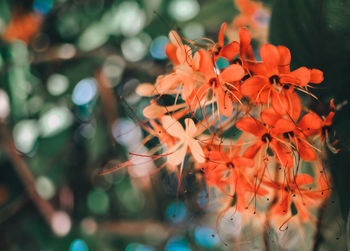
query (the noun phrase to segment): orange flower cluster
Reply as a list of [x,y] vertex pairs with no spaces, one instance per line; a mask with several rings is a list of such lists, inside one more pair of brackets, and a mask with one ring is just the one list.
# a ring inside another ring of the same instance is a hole
[[[323,80],[323,74],[321,70],[303,67],[290,71],[291,54],[287,47],[263,44],[260,50],[261,62],[256,59],[251,46],[251,36],[246,28],[239,28],[239,40],[225,44],[224,39],[226,24],[221,25],[217,43],[208,44],[206,49],[198,48],[195,43],[184,39],[173,30],[169,35],[170,42],[166,47],[166,52],[173,65],[172,71],[168,74],[159,76],[154,84],[143,83],[136,89],[139,95],[151,98],[150,104],[143,109],[144,116],[149,119],[149,126],[147,130],[150,135],[145,138],[145,142],[156,136],[161,143],[157,149],[159,155],[150,155],[159,158],[166,158],[165,166],[178,171],[179,187],[181,183],[183,169],[193,167],[202,175],[208,185],[217,188],[223,195],[229,206],[244,214],[251,213],[281,225],[285,221],[295,216],[304,222],[314,219],[312,208],[317,207],[329,196],[330,180],[322,165],[321,158],[325,141],[335,113],[335,105],[331,102],[329,115],[321,117],[303,107],[298,93],[302,92],[313,96],[309,91],[313,84],[320,84]],[[195,165],[188,165],[189,161]]]

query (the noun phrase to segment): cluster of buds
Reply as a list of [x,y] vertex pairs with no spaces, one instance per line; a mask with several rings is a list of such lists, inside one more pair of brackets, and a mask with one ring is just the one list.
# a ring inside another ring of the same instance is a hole
[[147,119],[147,131],[150,135],[145,138],[145,142],[156,136],[160,143],[155,150],[148,155],[158,159],[162,158],[166,161],[160,168],[167,166],[178,173],[179,184],[180,188],[184,168],[193,168],[200,173],[207,184],[218,189],[230,206],[242,214],[253,214],[280,224],[293,217],[297,217],[303,222],[315,220],[311,209],[319,206],[329,195],[330,179],[323,167],[321,157],[324,150],[324,144],[335,113],[335,107],[331,100],[329,113],[325,118],[303,107],[298,93],[311,94],[309,89],[323,81],[323,74],[321,70],[303,67],[290,71],[291,54],[288,48],[264,43],[260,50],[261,61],[256,59],[252,49],[250,32],[245,28],[239,28],[239,40],[226,44],[224,40],[226,23],[221,26],[217,42],[205,42],[205,48],[197,46],[201,43],[186,40],[173,30],[169,35],[170,41],[166,47],[166,52],[173,65],[172,72],[159,76],[154,84],[144,82],[136,90],[139,95],[150,98],[150,104],[143,109],[143,114]]

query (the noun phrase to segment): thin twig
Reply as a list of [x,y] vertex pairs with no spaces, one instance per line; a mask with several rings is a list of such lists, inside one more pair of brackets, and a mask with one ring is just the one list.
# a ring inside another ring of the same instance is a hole
[[55,211],[51,204],[46,200],[40,197],[35,188],[35,182],[33,177],[26,164],[17,151],[11,135],[8,130],[6,124],[2,121],[0,121],[0,138],[3,147],[7,153],[12,163],[26,190],[30,198],[49,225],[50,227],[52,218],[55,213]]
[[[278,199],[277,195],[277,191],[274,191],[271,202],[268,207],[267,211],[266,216],[263,233],[263,238],[265,249],[265,251],[269,251],[270,249],[268,237],[268,230],[270,227],[270,219],[271,211],[275,204],[277,203]],[[276,164],[275,169],[275,179],[277,182],[279,175],[279,164]]]
[[115,96],[113,95],[113,91],[110,87],[111,85],[109,80],[105,75],[102,69],[100,69],[96,71],[95,75],[98,85],[99,93],[100,93],[103,110],[104,115],[106,119],[108,127],[108,133],[111,139],[112,144],[114,144],[114,138],[112,132],[112,127],[117,118],[117,104]]
[[326,207],[328,200],[329,199],[325,199],[322,204],[319,210],[318,211],[318,215],[316,227],[316,231],[314,236],[313,251],[317,251],[319,249],[320,245],[322,242],[322,222],[326,208]]
[[148,221],[117,221],[116,222],[110,221],[103,223],[98,224],[98,231],[112,233],[125,236],[141,236],[146,235],[154,237],[161,239],[167,239],[175,229],[172,229],[171,227],[161,223],[162,222]]
[[[53,46],[48,48],[45,52],[39,53],[32,51],[30,63],[33,65],[55,63],[68,62],[81,59],[98,58],[105,58],[112,55],[116,55],[123,58],[122,53],[110,46],[104,46],[88,52],[83,52],[79,51],[75,53],[72,57],[67,58],[63,58],[60,54],[60,46]],[[153,61],[147,60],[141,60],[137,62],[130,62],[124,60],[123,62],[126,69],[128,70],[140,72],[145,73],[149,76],[156,77],[161,74],[164,74],[165,70],[164,66],[160,64],[153,64]],[[0,72],[4,73],[7,71],[0,71]],[[9,68],[12,65],[8,65]]]

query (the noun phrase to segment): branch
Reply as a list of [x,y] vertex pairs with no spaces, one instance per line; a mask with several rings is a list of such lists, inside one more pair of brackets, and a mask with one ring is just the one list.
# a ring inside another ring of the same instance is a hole
[[55,211],[51,204],[46,200],[40,197],[35,188],[35,181],[26,164],[17,151],[15,145],[11,136],[4,121],[0,121],[0,139],[4,148],[8,155],[11,161],[27,192],[30,198],[49,225],[52,226],[51,222],[52,218],[55,213]]
[[141,236],[143,235],[151,237],[155,237],[158,239],[167,239],[171,235],[174,230],[169,226],[166,225],[159,222],[149,221],[115,221],[117,222],[112,222],[100,223],[98,226],[98,230],[102,232],[114,233],[115,234],[127,236]]
[[101,97],[101,99],[104,115],[107,121],[108,129],[108,133],[111,138],[112,146],[114,143],[114,139],[112,131],[112,126],[115,121],[117,118],[117,103],[114,95],[113,94],[113,89],[110,88],[110,81],[105,75],[102,69],[100,69],[96,71],[95,75],[98,85],[99,92]]

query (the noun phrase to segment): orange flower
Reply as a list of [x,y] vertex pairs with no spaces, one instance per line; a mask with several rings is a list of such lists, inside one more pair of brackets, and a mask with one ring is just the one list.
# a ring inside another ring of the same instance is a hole
[[[292,178],[288,173],[283,182],[269,181],[263,181],[264,184],[276,190],[277,190],[277,200],[276,204],[272,208],[272,215],[279,216],[286,215],[292,212],[292,216],[297,214],[302,220],[309,220],[313,217],[309,212],[306,207],[316,206],[318,201],[323,197],[323,195],[314,191],[311,191],[308,185],[313,183],[314,179],[310,175],[304,174],[299,174]],[[293,202],[294,207],[295,208],[291,207]]]
[[192,58],[192,50],[189,46],[182,43],[181,38],[174,30],[169,33],[169,38],[171,42],[167,44],[166,51],[168,57],[172,60],[175,65],[173,72],[165,76],[158,78],[155,85],[155,88],[159,93],[164,94],[170,90],[177,90],[179,87],[184,86],[181,92],[181,96],[185,101],[196,86],[202,84],[203,81],[205,81],[203,75],[199,71],[200,57],[200,53],[195,53]]
[[252,159],[238,156],[239,151],[235,150],[235,151],[224,152],[220,151],[213,151],[208,154],[207,159],[204,170],[204,175],[208,184],[217,187],[226,194],[229,193],[229,195],[236,198],[236,210],[241,211],[248,206],[247,195],[253,193],[259,195],[263,195],[267,194],[267,191],[261,187],[257,188],[251,183],[250,178],[251,178],[245,171],[246,168],[250,168],[254,166],[254,162]]
[[[310,143],[306,139],[308,135],[310,130],[315,130],[319,129],[322,125],[322,120],[314,113],[309,113],[303,116],[303,117],[293,130],[283,133],[283,139],[287,141],[293,141],[295,145],[296,149],[299,154],[301,158],[307,161],[312,161],[316,159],[316,155]],[[264,122],[272,127],[276,122],[276,121],[283,118],[271,108],[267,108],[261,113],[261,117]]]
[[206,78],[207,83],[197,88],[192,92],[191,96],[188,101],[189,107],[198,107],[199,102],[206,96],[209,90],[213,91],[214,95],[215,95],[219,113],[227,117],[231,117],[233,110],[233,101],[238,102],[241,96],[237,84],[234,83],[241,80],[244,75],[244,69],[239,65],[233,64],[224,69],[221,73],[217,74],[215,71],[213,60],[208,52],[202,49],[198,52],[201,54],[201,58],[200,71],[204,73]]
[[[308,208],[317,205],[329,195],[330,181],[321,164],[318,136],[328,143],[328,134],[335,112],[335,107],[332,99],[330,113],[325,117],[321,117],[312,112],[302,113],[303,109],[297,90],[312,95],[309,91],[311,85],[323,82],[323,74],[320,70],[301,67],[293,71],[290,70],[291,56],[289,48],[264,43],[260,51],[262,62],[257,62],[252,51],[250,32],[244,27],[238,30],[240,43],[236,42],[224,45],[224,36],[227,24],[223,22],[218,37],[218,42],[209,45],[208,50],[200,49],[194,52],[194,42],[186,40],[172,30],[169,35],[170,41],[166,49],[167,55],[173,63],[173,72],[157,77],[155,85],[145,83],[136,89],[138,94],[152,98],[150,104],[143,109],[144,116],[150,120],[151,128],[144,128],[149,134],[143,142],[147,142],[155,136],[159,138],[160,145],[149,150],[147,155],[136,155],[142,157],[151,157],[155,160],[166,156],[167,160],[159,169],[165,166],[169,167],[178,174],[178,196],[186,155],[190,156],[189,161],[194,161],[194,169],[201,168],[202,177],[197,171],[197,178],[203,177],[208,185],[215,187],[224,195],[224,201],[230,203],[224,211],[233,206],[242,213],[254,200],[255,213],[265,212],[266,224],[271,219],[285,223],[295,215],[304,221],[311,221],[313,217]],[[275,193],[275,198],[270,206],[266,208],[266,203],[261,204],[256,195],[266,195],[270,192]],[[307,160],[315,173],[314,177],[304,174],[298,174],[299,168]],[[172,105],[160,106],[158,100],[163,95],[173,95],[174,101]],[[226,58],[230,65],[220,70],[216,64],[219,57]],[[167,150],[162,154],[152,155],[165,146]],[[241,101],[244,94],[251,102]],[[236,129],[244,132],[240,135],[236,133]],[[196,117],[196,124],[189,116]],[[275,171],[275,176],[271,175],[270,171]],[[233,117],[233,108],[237,108]]]
[[[275,155],[276,160],[284,166],[289,168],[293,167],[292,150],[286,147],[285,143],[277,137],[283,135],[283,133],[289,132],[294,130],[295,126],[292,122],[286,119],[279,119],[275,121],[270,127],[266,128],[263,123],[253,118],[249,117],[245,117],[236,122],[236,127],[241,130],[252,134],[256,136],[257,138],[254,144],[247,148],[243,156],[249,158],[253,158],[261,148],[265,144],[271,148]],[[262,122],[266,123],[265,121]]]
[[167,150],[169,154],[167,158],[168,163],[173,165],[177,165],[183,162],[188,148],[189,148],[193,156],[198,163],[204,162],[204,153],[198,141],[194,138],[197,132],[197,128],[192,119],[185,119],[186,130],[184,130],[180,123],[171,117],[169,116],[163,116],[162,119],[162,124],[168,134],[174,137],[179,139],[179,142],[172,147]]
[[[333,119],[335,115],[336,108],[334,104],[334,100],[332,99],[330,102],[330,111],[326,117],[322,119],[318,117],[318,119],[320,122],[318,127],[308,127],[308,124],[302,125],[304,132],[306,127],[306,132],[307,136],[318,135],[322,136],[321,137],[321,140],[323,143],[328,136],[328,133],[333,122]],[[312,122],[313,121],[309,122],[312,123]]]
[[315,83],[320,83],[323,78],[322,72],[316,69],[310,70],[305,67],[301,67],[292,72],[289,71],[290,57],[290,53],[288,49],[282,46],[276,47],[270,44],[264,44],[261,48],[260,53],[263,63],[256,64],[252,69],[255,75],[247,80],[242,84],[241,91],[243,95],[250,97],[251,101],[255,103],[268,103],[271,96],[271,104],[275,111],[281,114],[289,114],[293,119],[297,119],[300,114],[301,106],[299,98],[294,92],[293,87],[303,90],[307,87],[310,82]]

